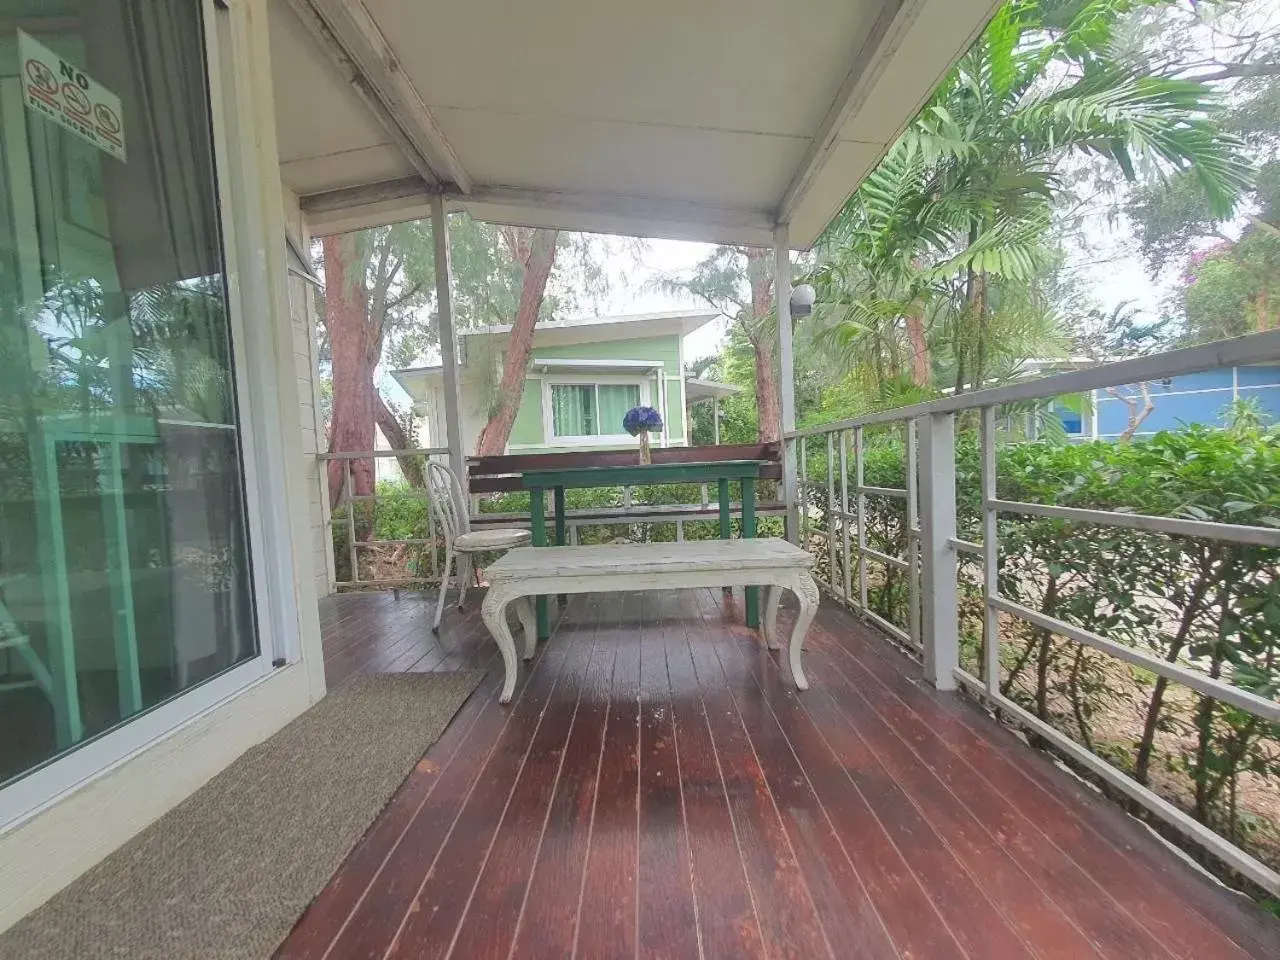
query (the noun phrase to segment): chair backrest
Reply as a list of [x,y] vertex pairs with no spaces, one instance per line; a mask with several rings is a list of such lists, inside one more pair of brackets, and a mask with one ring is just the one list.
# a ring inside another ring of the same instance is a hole
[[441,532],[450,543],[460,534],[470,532],[469,515],[458,478],[446,464],[430,460],[425,468],[430,506]]

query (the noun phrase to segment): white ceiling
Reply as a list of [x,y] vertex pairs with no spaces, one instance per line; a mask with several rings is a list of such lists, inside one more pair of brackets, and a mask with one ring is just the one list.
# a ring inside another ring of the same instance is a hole
[[[793,246],[809,245],[980,29],[997,0],[574,0],[441,2],[433,0],[285,0],[270,0],[277,123],[285,182],[301,196],[315,228],[328,231],[424,215],[425,169],[462,205],[481,218],[566,228],[765,244],[780,213],[790,223]],[[342,56],[367,70],[368,86],[388,94],[381,117],[356,91]],[[352,21],[371,23],[371,29],[351,30]]]

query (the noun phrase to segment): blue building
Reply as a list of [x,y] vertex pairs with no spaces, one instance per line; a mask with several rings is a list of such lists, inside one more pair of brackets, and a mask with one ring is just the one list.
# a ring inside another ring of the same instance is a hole
[[[1190,424],[1224,426],[1230,404],[1237,398],[1256,398],[1268,422],[1280,422],[1280,364],[1227,368],[1184,375],[1148,382],[1148,390],[1154,409],[1140,425],[1135,435],[1144,436]],[[1071,410],[1059,405],[1056,411],[1069,435],[1080,438],[1114,439],[1124,432],[1129,423],[1129,409],[1124,397],[1142,403],[1140,385],[1134,384],[1116,389],[1117,396],[1105,390],[1093,391],[1089,403],[1080,405],[1082,410]]]

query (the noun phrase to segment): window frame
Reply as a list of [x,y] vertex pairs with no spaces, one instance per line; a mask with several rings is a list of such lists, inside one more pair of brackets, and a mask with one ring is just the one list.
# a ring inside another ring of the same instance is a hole
[[610,375],[604,374],[588,376],[569,374],[543,376],[541,383],[544,446],[595,446],[603,444],[614,445],[639,445],[639,439],[623,431],[615,434],[577,435],[562,436],[555,432],[552,398],[553,386],[589,386],[595,389],[597,419],[599,415],[599,403],[598,390],[599,386],[635,386],[639,388],[641,406],[651,406],[652,377],[639,374],[631,375]]
[[222,0],[200,0],[195,9],[202,20],[205,48],[199,52],[206,78],[216,196],[228,316],[254,613],[259,653],[61,753],[0,788],[0,833],[5,833],[55,807],[70,794],[167,739],[219,705],[270,679],[276,666],[302,660],[301,625],[296,605],[278,598],[294,597],[295,569],[289,513],[278,508],[289,499],[286,469],[279,455],[288,414],[279,396],[273,323],[247,323],[286,296],[282,249],[272,258],[280,236],[263,217],[264,193],[279,170],[264,164],[257,131],[261,119],[250,66],[263,58],[243,5]]

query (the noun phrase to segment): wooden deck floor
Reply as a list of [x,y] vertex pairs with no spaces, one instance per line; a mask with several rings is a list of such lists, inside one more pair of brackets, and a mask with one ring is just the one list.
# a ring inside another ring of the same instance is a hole
[[576,597],[530,669],[523,670],[512,707],[495,702],[500,670],[473,600],[465,616],[449,610],[439,642],[429,632],[432,603],[414,594],[347,595],[326,600],[321,615],[331,685],[356,672],[444,670],[489,665],[489,675],[294,930],[280,958],[581,957],[833,957],[1160,957],[1214,958],[1280,956],[1278,924],[1196,874],[1132,821],[966,703],[921,684],[916,667],[842,610],[825,605],[810,636],[805,666],[814,689],[798,696],[779,661],[742,624],[738,606],[716,590]]

